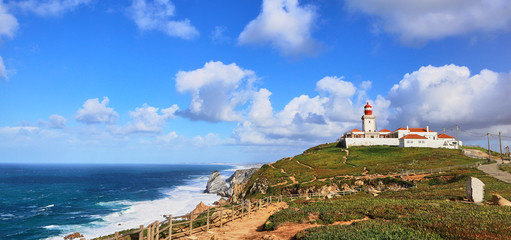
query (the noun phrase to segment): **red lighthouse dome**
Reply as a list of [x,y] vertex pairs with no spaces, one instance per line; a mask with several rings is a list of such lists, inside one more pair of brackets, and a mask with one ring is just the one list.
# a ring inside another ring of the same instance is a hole
[[367,115],[372,115],[372,107],[367,101],[367,103],[364,107],[364,114]]

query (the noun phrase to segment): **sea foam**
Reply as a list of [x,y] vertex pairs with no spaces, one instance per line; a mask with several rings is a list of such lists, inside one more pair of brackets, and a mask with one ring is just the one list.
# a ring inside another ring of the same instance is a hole
[[[157,220],[162,222],[164,219],[163,215],[171,214],[175,217],[189,213],[201,201],[207,205],[211,205],[221,197],[214,194],[207,194],[203,193],[209,176],[199,176],[188,181],[187,184],[169,189],[162,189],[161,192],[166,197],[150,201],[124,201],[126,200],[97,203],[103,206],[121,210],[101,217],[91,223],[80,225],[65,225],[55,226],[51,225],[51,229],[58,229],[65,233],[58,236],[46,238],[52,240],[60,240],[66,235],[76,232],[83,234],[86,239],[112,234],[118,231],[135,228],[139,228],[140,224],[145,226]],[[245,168],[242,166],[222,171],[221,174],[225,180],[236,170]]]

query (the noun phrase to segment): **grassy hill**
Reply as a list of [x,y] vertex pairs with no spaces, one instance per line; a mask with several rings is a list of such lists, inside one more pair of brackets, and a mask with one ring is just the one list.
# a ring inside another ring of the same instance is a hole
[[349,175],[356,176],[360,176],[364,174],[379,174],[398,173],[402,170],[420,170],[440,168],[461,165],[472,165],[482,160],[470,158],[463,155],[460,150],[446,149],[418,148],[404,148],[384,146],[358,147],[353,147],[346,149],[338,147],[336,143],[330,143],[321,145],[308,149],[301,154],[290,158],[285,158],[271,164],[265,165],[253,175],[249,183],[249,187],[258,179],[264,179],[268,180],[270,186],[270,192],[278,193],[283,189],[287,187],[299,185],[306,187],[312,185],[324,185],[336,180],[335,178]]
[[[364,191],[336,199],[310,199],[286,200],[290,207],[275,213],[267,219],[264,230],[271,231],[286,223],[315,224],[320,225],[297,233],[295,239],[305,240],[322,239],[511,239],[511,208],[485,204],[479,205],[467,202],[465,198],[466,181],[470,177],[476,177],[485,183],[485,201],[489,201],[494,193],[511,200],[511,189],[510,185],[489,176],[474,168],[456,168],[446,172],[429,175],[414,183],[415,187],[399,191],[383,191],[376,197]],[[291,187],[305,187],[319,183],[320,178],[340,174],[362,175],[365,167],[368,174],[377,173],[398,172],[402,169],[427,169],[469,164],[473,164],[481,160],[466,157],[458,150],[417,148],[375,147],[351,147],[345,163],[346,150],[337,148],[335,144],[326,144],[312,148],[293,158],[286,158],[272,164],[275,168],[268,165],[261,169],[256,177],[270,177],[274,183],[294,177],[299,181],[309,181],[295,184]],[[339,222],[353,220],[361,220],[352,224],[339,226]],[[286,187],[278,186],[268,192],[278,192]],[[339,180],[343,177],[337,176],[329,182],[339,184]],[[279,172],[278,177],[272,178],[270,171]],[[276,167],[285,167],[285,174]],[[503,166],[507,170],[511,169],[509,166]],[[299,164],[305,164],[310,167],[304,167]]]

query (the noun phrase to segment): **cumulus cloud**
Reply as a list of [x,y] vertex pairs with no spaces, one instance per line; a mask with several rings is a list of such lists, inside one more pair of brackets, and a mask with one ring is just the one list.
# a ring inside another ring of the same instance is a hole
[[253,71],[240,68],[234,63],[227,65],[218,61],[210,61],[205,64],[203,68],[190,71],[179,71],[176,75],[176,88],[181,93],[189,93],[192,97],[190,105],[185,111],[179,112],[180,115],[187,117],[193,120],[201,120],[213,122],[224,121],[238,121],[242,119],[241,114],[235,110],[236,108],[245,104],[249,100],[251,93],[251,86],[256,77]]
[[293,55],[314,54],[317,49],[317,43],[311,36],[312,27],[316,18],[316,13],[313,6],[309,5],[299,5],[298,0],[263,0],[262,9],[257,18],[248,23],[240,34],[238,39],[240,44],[270,44],[284,55]]
[[[332,141],[341,136],[342,132],[349,128],[360,124],[363,102],[357,102],[360,91],[353,83],[343,80],[343,77],[329,76],[318,81],[316,85],[317,96],[302,95],[294,98],[280,111],[275,112],[270,101],[271,92],[266,89],[260,89],[253,97],[247,118],[239,124],[233,132],[233,136],[239,144],[299,144],[326,141]],[[379,96],[376,102],[380,103],[384,97]],[[361,87],[369,87],[364,82]]]
[[482,70],[477,74],[472,75],[468,67],[452,65],[438,67],[432,66],[422,67],[418,70],[404,75],[403,79],[390,90],[388,98],[391,102],[390,107],[396,111],[393,121],[403,124],[407,123],[416,126],[422,126],[429,124],[440,126],[452,125],[458,123],[469,128],[482,128],[497,125],[511,125],[511,111],[505,109],[505,105],[511,101],[511,96],[509,92],[511,88],[511,73],[499,73],[486,69]]
[[152,1],[140,0],[133,0],[132,4],[129,10],[129,15],[135,22],[140,30],[146,31],[151,30],[158,30],[163,32],[170,36],[186,39],[192,39],[199,36],[199,32],[191,23],[189,19],[179,20],[171,20],[175,15],[175,6],[170,0],[156,0]]
[[30,12],[44,17],[51,16],[58,16],[63,14],[66,12],[71,11],[75,9],[80,5],[87,4],[91,2],[91,0],[25,0],[27,1],[11,2],[10,5],[23,11]]
[[114,126],[110,126],[111,132],[115,134],[122,134],[122,135],[134,133],[141,133],[152,134],[161,133],[166,122],[168,120],[175,118],[175,114],[179,107],[175,104],[168,108],[159,110],[160,109],[144,104],[143,106],[132,111],[129,114],[132,120],[124,126],[120,127]]
[[211,33],[211,35],[210,36],[214,44],[215,43],[221,43],[230,42],[230,38],[224,33],[227,31],[227,27],[225,26],[215,26],[215,27]]
[[410,44],[414,44],[418,41],[422,42],[431,40],[440,39],[447,37],[467,34],[472,33],[485,33],[509,30],[511,27],[511,1],[503,0],[466,0],[432,1],[384,0],[368,0],[364,1],[354,0],[347,0],[346,4],[349,9],[356,12],[359,11],[377,18],[385,31],[397,35],[404,42]]
[[48,121],[42,120],[39,121],[39,125],[45,127],[56,129],[62,129],[65,127],[67,123],[67,119],[62,116],[55,114],[54,114],[49,117]]
[[17,30],[18,26],[18,22],[16,18],[11,14],[9,13],[8,8],[3,2],[4,1],[0,0],[0,36],[4,35],[5,36],[9,37],[13,37],[16,30]]
[[7,80],[7,73],[3,60],[3,59],[0,55],[0,79],[4,79]]
[[75,119],[80,122],[87,124],[96,124],[100,123],[113,124],[117,119],[119,115],[113,108],[109,108],[106,106],[109,102],[109,97],[103,97],[103,99],[100,103],[98,98],[89,99],[84,103],[82,108],[78,110],[76,116],[75,114]]

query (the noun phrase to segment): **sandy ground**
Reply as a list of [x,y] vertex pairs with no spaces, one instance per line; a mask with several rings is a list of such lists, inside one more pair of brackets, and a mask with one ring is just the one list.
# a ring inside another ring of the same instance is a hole
[[[275,240],[291,240],[298,232],[312,227],[319,226],[318,224],[300,223],[291,223],[283,224],[273,231],[263,231],[262,228],[265,222],[271,214],[272,214],[283,208],[287,208],[287,204],[283,202],[265,209],[260,210],[243,219],[238,219],[232,222],[225,224],[222,229],[218,228],[211,229],[209,232],[196,233],[194,236],[188,237],[188,239],[209,240],[231,240],[229,239],[258,240],[268,239]],[[370,218],[366,217],[358,220],[337,222],[331,225],[349,225],[354,222],[367,220]]]

